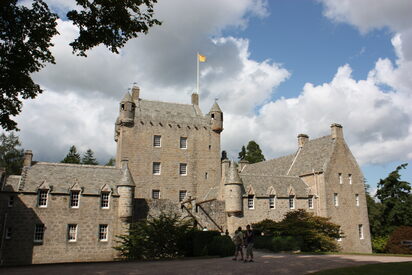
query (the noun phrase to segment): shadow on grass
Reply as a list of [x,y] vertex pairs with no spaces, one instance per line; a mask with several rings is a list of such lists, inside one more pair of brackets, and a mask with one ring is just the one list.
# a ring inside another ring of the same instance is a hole
[[392,263],[374,264],[352,267],[341,268],[335,269],[331,269],[318,272],[311,274],[322,275],[352,275],[358,274],[367,275],[371,274],[375,275],[386,274],[408,275],[411,274],[412,268],[412,262],[402,262],[398,263]]

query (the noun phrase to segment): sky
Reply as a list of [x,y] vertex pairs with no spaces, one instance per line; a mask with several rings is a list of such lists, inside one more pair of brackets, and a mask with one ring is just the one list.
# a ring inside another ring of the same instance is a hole
[[[88,58],[73,55],[68,44],[75,39],[78,30],[63,17],[67,10],[74,7],[75,0],[47,0],[48,5],[63,18],[58,21],[59,36],[54,37],[52,52],[57,60],[55,65],[49,64],[32,78],[46,91],[33,100],[25,100],[22,113],[16,119],[21,130],[18,134],[23,148],[33,150],[35,160],[57,162],[63,159],[72,144],[84,153],[90,147],[102,164],[115,155],[114,123],[118,114],[119,101],[135,82],[141,88],[141,98],[190,104],[190,95],[196,88],[196,52],[207,56],[207,62],[200,65],[200,108],[207,114],[216,97],[224,115],[224,130],[222,134],[222,150],[226,150],[231,158],[236,159],[242,145],[254,139],[261,147],[267,160],[297,151],[297,134],[304,133],[313,139],[330,134],[330,124],[337,123],[343,125],[345,139],[358,162],[373,193],[380,178],[384,178],[400,164],[412,160],[412,15],[412,0],[327,0],[309,1],[287,0],[190,0],[161,0],[155,6],[155,16],[164,23],[149,30],[149,34],[129,41],[117,56],[101,45],[88,52]],[[412,182],[412,166],[401,172],[404,180]]]

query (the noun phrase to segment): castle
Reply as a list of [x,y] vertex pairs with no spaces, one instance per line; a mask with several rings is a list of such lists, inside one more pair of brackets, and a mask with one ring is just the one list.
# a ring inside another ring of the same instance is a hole
[[191,104],[179,104],[140,99],[140,89],[133,86],[131,94],[127,93],[120,103],[119,115],[115,124],[115,140],[117,144],[116,167],[34,162],[32,152],[26,150],[22,174],[5,177],[4,171],[0,171],[1,186],[0,197],[0,262],[5,264],[47,263],[114,260],[117,256],[115,248],[117,235],[125,234],[131,222],[166,210],[178,212],[185,217],[192,217],[200,228],[233,232],[238,227],[268,219],[281,220],[285,213],[294,209],[304,209],[317,215],[328,217],[341,226],[345,238],[337,240],[345,252],[371,252],[369,225],[362,172],[344,140],[342,125],[332,123],[330,135],[311,140],[304,133],[298,136],[296,152],[286,156],[253,164],[242,161],[237,164],[221,156],[220,140],[223,129],[223,113],[218,104],[214,103],[208,114],[204,115],[199,107],[199,94],[192,94]]

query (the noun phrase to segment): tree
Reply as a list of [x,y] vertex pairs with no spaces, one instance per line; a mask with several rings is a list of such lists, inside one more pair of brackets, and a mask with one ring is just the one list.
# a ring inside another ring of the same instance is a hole
[[109,161],[104,165],[107,166],[115,166],[115,158],[110,158]]
[[80,154],[77,151],[76,147],[74,145],[70,147],[69,152],[66,156],[61,162],[62,163],[67,163],[80,164],[81,160],[80,158]]
[[20,175],[23,165],[24,150],[18,148],[21,144],[18,137],[12,132],[7,135],[3,133],[0,136],[0,167],[4,167],[6,170],[6,175]]
[[88,149],[84,154],[82,158],[82,164],[93,165],[99,165],[95,157],[94,159],[94,152],[90,149]]
[[372,238],[385,235],[383,231],[382,223],[381,219],[382,213],[382,205],[380,202],[376,202],[370,194],[369,191],[369,185],[365,183],[365,190],[366,200],[368,212],[369,221]]
[[[52,12],[43,0],[34,0],[31,8],[17,4],[19,0],[2,0],[0,4],[0,100],[0,126],[6,130],[18,130],[17,124],[11,117],[20,114],[22,106],[22,99],[34,98],[44,91],[31,79],[31,74],[37,72],[48,63],[55,63],[55,60],[49,49],[53,45],[50,41],[54,35],[58,34],[57,23],[58,15]],[[126,1],[112,0],[97,0],[93,1],[73,0],[77,3],[77,8],[68,12],[66,17],[80,28],[79,36],[70,44],[77,55],[86,56],[86,51],[98,45],[102,44],[109,48],[113,53],[118,53],[119,48],[123,47],[128,40],[137,37],[139,33],[147,34],[150,27],[162,24],[158,20],[153,18],[154,14],[153,6],[158,0],[130,0]]]
[[381,220],[383,233],[388,234],[392,232],[397,226],[412,226],[412,205],[411,188],[410,183],[400,180],[401,176],[398,172],[402,169],[406,169],[407,163],[399,166],[384,179],[378,183],[378,189],[376,195],[382,205],[382,214],[380,218]]
[[250,140],[245,150],[245,146],[242,146],[241,152],[239,152],[239,157],[238,155],[239,160],[246,160],[250,163],[255,163],[260,162],[265,160],[265,158],[260,147],[256,142],[252,140],[251,142]]

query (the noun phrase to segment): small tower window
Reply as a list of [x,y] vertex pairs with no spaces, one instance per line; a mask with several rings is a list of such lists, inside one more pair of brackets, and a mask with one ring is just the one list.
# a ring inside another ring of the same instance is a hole
[[152,190],[152,199],[160,199],[160,190]]
[[125,110],[125,104],[121,104],[121,110]]
[[313,196],[309,196],[308,201],[308,207],[309,209],[313,209]]
[[185,163],[180,163],[179,172],[179,174],[183,176],[187,175],[187,164]]
[[276,197],[274,195],[270,195],[272,196],[269,196],[269,208],[271,209],[275,209],[276,207]]
[[339,184],[343,184],[342,173],[338,173],[339,180]]
[[214,119],[215,119],[215,114],[211,114],[211,118]]
[[153,167],[152,169],[153,175],[160,175],[161,173],[161,163],[159,162],[153,162]]
[[339,206],[339,204],[338,193],[334,193],[334,198],[333,196],[334,202],[334,206],[337,206],[335,207]]
[[187,137],[180,137],[180,149],[187,149]]
[[356,206],[359,206],[360,204],[359,198],[359,194],[355,194],[355,200]]
[[289,207],[290,209],[294,209],[295,207],[295,196],[289,196]]
[[185,198],[187,194],[187,191],[185,190],[180,190],[179,193],[179,202],[182,202]]
[[205,179],[208,179],[208,174],[209,173],[205,172]]
[[358,228],[359,239],[364,239],[363,226],[364,225],[360,224],[359,223]]
[[161,136],[159,135],[154,135],[153,144],[154,147],[161,147]]
[[349,180],[349,184],[352,184],[352,174],[349,174],[348,176]]
[[254,195],[248,195],[248,209],[254,209]]

